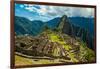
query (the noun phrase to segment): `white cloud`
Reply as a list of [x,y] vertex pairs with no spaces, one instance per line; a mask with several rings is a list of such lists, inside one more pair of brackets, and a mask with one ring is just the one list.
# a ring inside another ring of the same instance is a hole
[[57,16],[67,15],[69,17],[79,16],[80,17],[93,17],[94,15],[94,9],[92,8],[85,8],[71,7],[59,7],[53,6],[55,7],[50,8],[47,13],[49,13],[47,14],[54,16],[52,15]]
[[34,11],[33,8],[29,7],[25,7],[25,9],[30,11],[30,12]]
[[37,12],[40,16],[43,15],[47,15],[45,14],[49,11],[46,9],[46,6],[40,6],[42,7],[38,9],[34,7]]
[[21,8],[24,8],[24,5],[20,5]]
[[69,7],[55,6],[51,6],[39,5],[35,5],[36,6],[37,6],[41,7],[38,9],[35,7],[34,6],[34,5],[30,4],[23,4],[26,6],[25,9],[31,11],[32,12],[36,11],[39,15],[50,16],[54,16],[54,17],[58,16],[67,15],[69,17],[79,16],[80,17],[94,17],[94,9],[92,8],[88,8],[74,7]]
[[25,9],[31,12],[38,12],[36,8],[32,6],[28,7],[25,7]]
[[87,17],[94,17],[94,9],[92,8],[73,8],[68,12],[72,11],[71,15],[74,16]]

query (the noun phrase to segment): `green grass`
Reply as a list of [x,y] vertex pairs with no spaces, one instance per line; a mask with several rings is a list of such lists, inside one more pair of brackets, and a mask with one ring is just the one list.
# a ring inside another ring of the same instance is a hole
[[59,40],[59,36],[53,33],[48,35],[51,37],[50,38],[51,41],[54,42],[58,42]]
[[[54,33],[51,33],[50,35],[49,33],[50,39],[52,42],[57,42],[63,46],[63,48],[67,50],[68,51],[71,49],[71,46],[66,44],[66,43],[63,38],[62,38],[58,35]],[[72,61],[73,62],[78,62],[78,61],[75,57],[74,59],[75,56],[76,55],[70,52],[68,52],[68,54]],[[57,52],[57,48],[54,53],[54,54],[58,54],[55,52]]]
[[16,66],[21,65],[29,65],[33,64],[32,59],[25,58],[17,55],[15,55],[15,64]]
[[86,45],[86,43],[82,42],[81,41],[80,52],[80,59],[85,59],[87,61],[85,62],[90,62],[95,60],[95,54],[93,50],[89,49]]
[[[32,59],[26,58],[16,55],[15,56],[15,66],[20,66],[27,65],[31,65],[44,64],[50,64],[61,63],[63,63],[59,61],[60,59],[49,60],[47,59]],[[64,60],[63,59],[63,61],[64,61]]]
[[50,36],[50,40],[53,42],[58,42],[59,43],[67,50],[71,49],[72,48],[68,45],[66,43],[63,38],[62,38],[58,35],[54,33],[53,33],[48,36]]

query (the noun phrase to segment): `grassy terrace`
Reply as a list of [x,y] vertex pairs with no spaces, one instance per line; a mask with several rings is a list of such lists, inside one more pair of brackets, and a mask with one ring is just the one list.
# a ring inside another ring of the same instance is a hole
[[17,55],[15,55],[15,64],[16,66],[21,65],[28,65],[33,64],[32,59],[25,58]]
[[[63,47],[64,48],[68,51],[71,49],[71,46],[66,44],[66,43],[63,38],[62,38],[58,35],[54,33],[53,33],[49,35],[50,37],[50,39],[52,42],[56,42],[60,43]],[[73,53],[69,52],[67,52],[69,56],[70,57],[72,62],[77,62],[79,61],[75,58],[74,57],[75,55]]]
[[26,58],[16,55],[15,56],[15,61],[16,59],[15,64],[16,66],[27,65],[31,65],[44,64],[50,64],[61,63],[63,63],[59,61],[65,61],[67,60],[59,59],[50,60],[46,59],[32,59]]

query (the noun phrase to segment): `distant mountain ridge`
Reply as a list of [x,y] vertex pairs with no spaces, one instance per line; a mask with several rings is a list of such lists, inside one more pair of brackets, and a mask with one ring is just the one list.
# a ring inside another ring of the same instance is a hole
[[[76,18],[74,17],[70,18],[72,17],[68,17],[64,15],[65,16],[60,17],[62,18],[57,17],[59,18],[55,18],[47,22],[43,22],[38,20],[32,21],[29,20],[23,17],[21,17],[15,16],[15,31],[17,35],[22,35],[26,34],[33,35],[33,36],[37,35],[42,32],[45,28],[45,26],[47,26],[51,29],[53,30],[53,29],[57,28],[60,23],[61,25],[61,22],[65,24],[64,25],[62,29],[62,32],[74,37],[80,37],[82,40],[87,42],[88,46],[93,49],[93,44],[94,46],[93,42],[94,40],[93,36],[94,34],[93,29],[94,29],[93,25],[94,27],[93,21],[94,23],[93,18],[88,18],[76,17]],[[86,22],[88,23],[85,23]]]
[[56,17],[58,18],[55,18],[46,22],[49,28],[54,29],[56,28],[60,21],[60,17]]
[[40,34],[38,33],[42,32],[42,30],[44,27],[45,23],[41,21],[36,21],[38,20],[34,21],[31,21],[23,17],[21,17],[15,16],[15,24],[14,22],[15,26],[15,31],[17,35],[22,35],[26,34],[35,35]]

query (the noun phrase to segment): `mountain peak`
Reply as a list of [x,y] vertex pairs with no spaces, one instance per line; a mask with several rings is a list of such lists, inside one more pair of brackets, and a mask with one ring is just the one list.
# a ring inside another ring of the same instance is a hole
[[67,15],[63,15],[60,20],[58,27],[58,29],[61,33],[62,31],[62,30],[64,26],[64,24],[65,24],[67,19]]
[[68,18],[67,15],[63,15],[62,18]]

